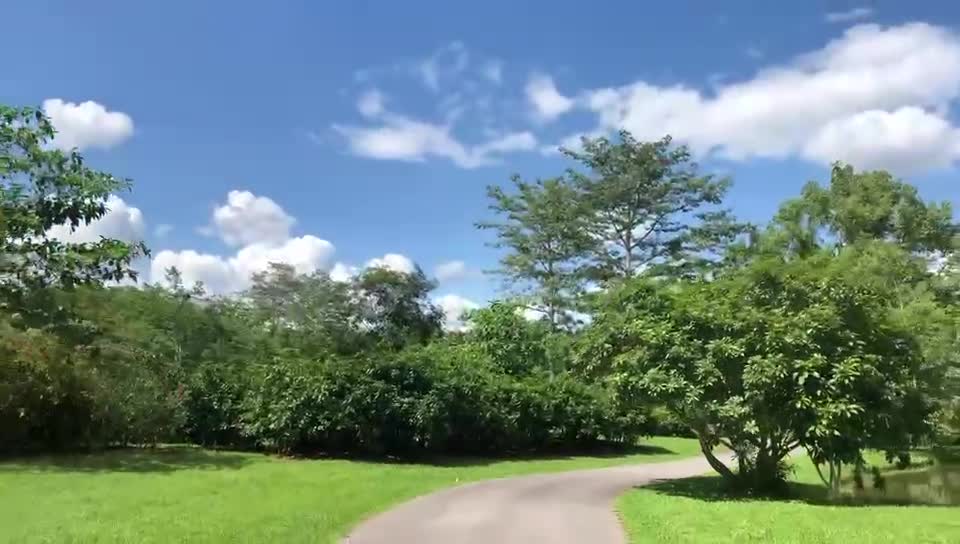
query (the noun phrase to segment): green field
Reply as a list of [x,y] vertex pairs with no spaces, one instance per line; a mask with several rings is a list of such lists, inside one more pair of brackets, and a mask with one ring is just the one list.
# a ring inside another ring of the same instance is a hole
[[458,460],[447,463],[414,464],[328,460],[301,460],[246,453],[215,452],[194,448],[109,452],[95,455],[48,457],[0,462],[0,541],[13,543],[80,542],[334,542],[359,520],[400,501],[459,482],[523,474],[670,460],[698,455],[696,441],[678,438],[653,438],[629,455],[574,456],[527,460]]
[[864,477],[866,490],[855,494],[850,483],[844,488],[846,505],[828,504],[825,498],[826,491],[809,460],[805,458],[795,463],[792,487],[795,496],[804,498],[787,501],[761,500],[733,500],[719,493],[719,478],[711,476],[681,480],[633,490],[620,498],[617,507],[632,543],[765,543],[776,544],[865,543],[959,543],[960,536],[960,464],[938,464],[899,471],[885,470],[886,490],[882,493],[872,489],[869,474]]

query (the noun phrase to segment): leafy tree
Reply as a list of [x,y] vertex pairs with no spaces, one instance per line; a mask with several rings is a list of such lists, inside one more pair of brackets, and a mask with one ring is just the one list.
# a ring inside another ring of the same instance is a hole
[[333,281],[326,272],[316,272],[307,275],[297,274],[293,267],[287,264],[271,263],[267,270],[253,275],[253,285],[244,295],[252,306],[252,320],[267,326],[274,337],[283,337],[283,342],[290,347],[295,347],[309,353],[321,353],[326,350],[346,354],[355,352],[360,347],[359,318],[360,308],[347,283]]
[[36,308],[41,289],[58,286],[68,288],[81,284],[96,284],[105,281],[137,277],[129,265],[132,259],[147,250],[140,244],[131,244],[109,239],[88,243],[69,243],[47,237],[51,228],[58,225],[78,226],[98,219],[106,213],[105,202],[110,193],[126,188],[128,183],[111,175],[88,168],[78,152],[63,153],[49,145],[55,134],[53,126],[41,111],[30,108],[19,109],[0,105],[0,304],[21,318],[28,319],[32,316],[48,320],[52,318],[50,308]]
[[[709,282],[660,284],[635,279],[609,295],[605,306],[578,346],[578,361],[584,371],[603,377],[616,387],[621,397],[631,403],[659,402],[694,431],[711,466],[732,483],[756,490],[774,490],[783,484],[785,455],[798,446],[806,447],[816,463],[832,466],[830,485],[839,485],[839,466],[857,461],[863,449],[871,446],[900,452],[931,433],[930,423],[941,364],[927,359],[916,335],[893,311],[894,293],[880,281],[874,281],[858,263],[878,249],[870,246],[851,248],[838,258],[826,253],[788,262],[776,258],[755,261],[743,270]],[[737,473],[722,463],[711,451],[720,443],[735,451],[739,466]],[[900,258],[907,267],[911,257],[900,253]]]
[[423,343],[442,333],[443,312],[429,300],[428,296],[435,286],[418,266],[412,273],[398,272],[385,267],[374,267],[366,270],[355,279],[353,288],[360,305],[360,322],[374,338],[394,348],[400,348],[409,343]]
[[885,240],[895,243],[908,251],[921,253],[946,252],[954,249],[956,235],[960,232],[954,222],[949,202],[925,203],[919,196],[916,188],[895,178],[886,171],[856,172],[852,166],[836,163],[831,170],[831,180],[826,188],[812,181],[804,187],[800,196],[784,203],[773,221],[770,239],[776,247],[785,249],[794,255],[805,256],[823,247],[851,245],[864,240]]
[[617,143],[604,137],[582,140],[582,151],[565,149],[564,153],[587,168],[588,174],[569,169],[568,176],[579,193],[586,219],[581,225],[591,237],[591,277],[600,280],[631,277],[652,266],[662,273],[700,270],[709,263],[719,249],[742,233],[744,227],[736,223],[727,211],[712,209],[721,202],[730,184],[729,179],[715,179],[710,175],[700,175],[687,147],[674,145],[669,135],[655,142],[637,142],[628,131],[621,131]]
[[492,246],[508,250],[500,260],[500,273],[510,287],[527,298],[532,308],[542,311],[552,326],[556,327],[570,321],[568,311],[574,307],[577,298],[583,291],[585,278],[579,265],[592,243],[584,223],[583,206],[575,189],[559,178],[527,182],[515,175],[512,179],[516,192],[510,193],[497,186],[488,187],[487,194],[491,201],[489,208],[501,217],[499,221],[477,223],[479,228],[494,230],[498,239]]

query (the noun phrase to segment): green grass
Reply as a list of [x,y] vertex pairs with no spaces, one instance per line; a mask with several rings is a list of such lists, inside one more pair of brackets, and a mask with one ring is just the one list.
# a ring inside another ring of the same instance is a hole
[[[960,465],[938,464],[899,471],[885,468],[886,492],[873,491],[869,473],[864,476],[866,491],[855,492],[851,483],[845,487],[844,506],[826,500],[826,492],[809,459],[803,458],[796,462],[792,487],[797,499],[790,501],[744,499],[734,500],[720,492],[718,477],[708,476],[681,480],[633,490],[620,498],[617,507],[632,543],[768,543],[772,544],[853,543],[861,544],[884,543],[960,543]],[[925,505],[902,505],[916,502],[933,503]],[[879,462],[879,456],[874,456],[870,461]]]
[[677,438],[654,438],[628,455],[573,456],[544,459],[484,460],[467,459],[431,464],[382,463],[340,460],[301,460],[246,453],[216,452],[193,448],[109,452],[92,455],[44,457],[0,462],[0,542],[32,543],[197,542],[335,542],[355,523],[398,502],[443,487],[476,480],[524,474],[670,460],[698,455],[696,441]]

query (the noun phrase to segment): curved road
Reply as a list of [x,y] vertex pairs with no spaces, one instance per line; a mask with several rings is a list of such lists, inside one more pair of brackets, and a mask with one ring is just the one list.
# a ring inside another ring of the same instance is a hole
[[490,480],[451,488],[415,499],[361,523],[343,542],[351,544],[472,544],[477,543],[518,544],[523,543],[564,544],[568,543],[617,544],[627,542],[612,504],[616,497],[629,488],[657,481],[698,475],[711,471],[703,457],[672,462],[576,471]]

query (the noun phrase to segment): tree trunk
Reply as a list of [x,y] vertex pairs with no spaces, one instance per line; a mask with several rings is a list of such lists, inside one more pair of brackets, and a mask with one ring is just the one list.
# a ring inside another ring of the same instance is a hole
[[710,466],[727,481],[733,481],[737,476],[721,461],[713,454],[712,447],[708,446],[702,436],[698,432],[698,440],[703,454]]

